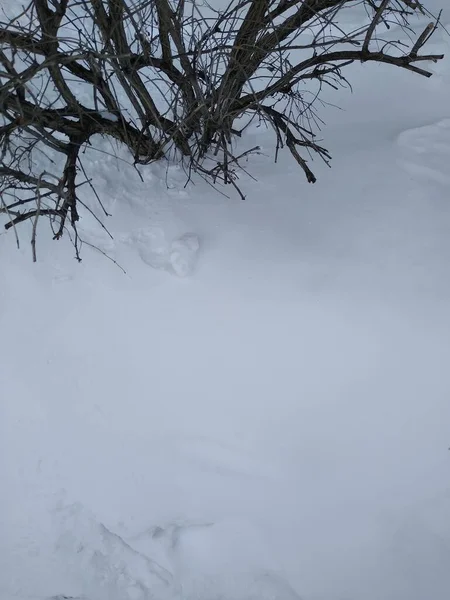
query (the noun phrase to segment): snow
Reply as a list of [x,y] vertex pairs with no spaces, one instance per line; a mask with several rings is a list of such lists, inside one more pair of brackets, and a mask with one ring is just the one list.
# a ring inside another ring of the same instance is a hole
[[172,243],[171,248],[169,261],[174,273],[180,277],[184,277],[192,274],[196,264],[197,256],[200,246],[200,241],[198,236],[193,233],[186,233]]
[[[185,277],[192,274],[196,265],[198,252],[200,247],[200,241],[198,236],[193,233],[185,233],[177,238],[170,242],[164,228],[151,226],[146,228],[138,230],[131,235],[125,234],[122,236],[121,241],[137,248],[142,261],[153,268],[166,270],[180,277]],[[113,246],[110,243],[104,251],[112,250]]]
[[[324,107],[324,142],[334,155],[332,170],[315,160],[318,183],[309,186],[292,158],[283,152],[274,166],[270,132],[256,127],[247,132],[246,147],[261,146],[263,151],[245,166],[257,181],[241,174],[247,200],[220,195],[199,178],[187,185],[182,168],[161,162],[141,169],[142,182],[123,153],[117,161],[105,141],[102,152],[88,151],[85,159],[110,216],[106,221],[113,240],[85,213],[79,227],[85,244],[82,264],[75,262],[69,240],[54,242],[42,223],[38,232],[38,263],[33,265],[25,226],[20,230],[22,246],[17,252],[12,234],[0,235],[0,363],[1,367],[0,464],[0,600],[39,600],[70,597],[88,600],[270,600],[448,600],[450,593],[450,279],[450,124],[450,69],[448,60],[437,65],[431,81],[387,67],[356,66],[349,75],[355,91],[329,94],[344,111]],[[449,55],[449,39],[442,31],[432,43]],[[85,185],[85,202],[95,207],[95,198]]]
[[101,111],[100,114],[103,118],[114,122],[118,122],[118,116],[108,111]]

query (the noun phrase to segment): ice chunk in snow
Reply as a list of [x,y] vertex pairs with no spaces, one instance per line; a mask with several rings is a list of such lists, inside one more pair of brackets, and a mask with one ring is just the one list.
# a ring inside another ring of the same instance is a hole
[[174,273],[180,277],[185,277],[189,275],[193,272],[197,260],[197,256],[200,246],[199,237],[193,233],[186,233],[172,243],[169,260],[170,266]]

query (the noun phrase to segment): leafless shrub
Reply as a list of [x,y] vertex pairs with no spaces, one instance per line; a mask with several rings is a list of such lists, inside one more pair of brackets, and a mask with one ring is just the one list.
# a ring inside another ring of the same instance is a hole
[[[78,188],[85,182],[82,151],[98,134],[112,138],[127,146],[135,164],[146,164],[159,159],[178,156],[190,173],[232,185],[243,198],[237,179],[241,158],[258,149],[252,148],[237,156],[232,139],[242,134],[242,124],[255,117],[272,126],[276,147],[286,146],[312,183],[316,180],[304,157],[315,153],[328,162],[330,153],[316,141],[318,118],[316,101],[324,84],[334,87],[347,84],[342,71],[354,61],[386,63],[428,77],[432,74],[423,65],[444,56],[421,53],[440,21],[434,18],[415,39],[411,25],[414,14],[427,16],[426,8],[417,0],[231,0],[226,8],[219,10],[199,0],[32,0],[20,16],[0,21],[0,211],[7,218],[6,229],[14,229],[23,221],[32,220],[32,244],[34,260],[37,222],[43,215],[49,218],[55,239],[59,239],[68,226],[74,228],[74,241],[78,256],[77,220],[83,207]],[[354,31],[343,29],[339,25],[343,11],[357,7],[365,9],[366,21]],[[387,30],[394,24],[411,33],[411,45],[383,38]],[[45,155],[54,172],[39,168]]]

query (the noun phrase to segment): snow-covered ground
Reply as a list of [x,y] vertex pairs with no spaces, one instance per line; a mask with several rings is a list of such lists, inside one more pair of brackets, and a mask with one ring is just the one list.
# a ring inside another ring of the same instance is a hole
[[[264,150],[247,164],[257,181],[241,177],[248,199],[225,198],[199,179],[186,187],[182,169],[160,163],[144,169],[142,183],[130,166],[106,154],[92,153],[89,164],[111,218],[107,221],[113,241],[86,215],[81,224],[84,238],[123,266],[125,274],[103,255],[85,245],[82,264],[75,262],[69,241],[53,242],[43,226],[38,235],[38,263],[33,265],[24,227],[20,252],[11,233],[0,236],[1,417],[0,422],[0,600],[36,600],[71,597],[93,600],[448,600],[450,594],[450,95],[450,61],[434,65],[432,80],[380,66],[355,66],[349,74],[355,91],[330,96],[343,110],[324,108],[326,145],[334,155],[332,170],[316,160],[317,185],[308,185],[294,161],[285,154],[275,166],[269,132],[254,127],[245,141]],[[430,45],[450,55],[450,39],[441,31]]]

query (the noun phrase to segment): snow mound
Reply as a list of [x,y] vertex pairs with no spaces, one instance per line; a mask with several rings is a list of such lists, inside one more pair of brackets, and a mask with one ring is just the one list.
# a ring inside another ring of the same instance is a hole
[[[57,524],[61,532],[56,547],[56,552],[69,571],[67,575],[79,593],[75,596],[71,595],[52,596],[51,600],[73,599],[104,600],[172,600],[181,598],[203,600],[300,600],[299,596],[284,577],[271,568],[275,561],[269,544],[259,526],[247,519],[230,518],[214,523],[184,524],[153,528],[133,538],[125,539],[96,520],[94,516],[78,502],[55,511]],[[170,564],[170,570],[164,567],[154,556],[162,557],[161,550]]]
[[450,161],[450,119],[444,119],[430,125],[409,129],[403,132],[398,136],[397,141],[401,154],[400,164],[409,174],[413,179],[428,183],[436,183],[442,185],[450,185],[450,179],[449,167]]
[[277,574],[273,567],[276,561],[268,540],[259,526],[248,519],[233,517],[218,521],[217,523],[175,528],[171,535],[171,544],[174,564],[181,582],[184,597],[199,600],[220,600],[224,598],[231,600],[299,600],[299,596],[281,574]]
[[160,600],[173,598],[173,579],[171,573],[155,561],[134,549],[121,537],[96,520],[82,505],[77,503],[58,510],[56,514],[61,530],[56,549],[59,554],[64,556],[67,567],[71,572],[67,574],[82,588],[82,595],[97,600],[149,600],[153,598]]
[[124,240],[136,245],[140,257],[144,263],[156,269],[164,269],[167,263],[169,250],[169,246],[165,232],[161,227],[151,227],[145,229],[139,230]]
[[169,262],[172,270],[178,277],[185,277],[191,274],[196,266],[197,256],[200,246],[200,242],[198,236],[192,233],[186,233],[172,243]]
[[185,233],[171,242],[166,232],[162,227],[155,226],[139,230],[130,235],[122,236],[121,241],[128,244],[136,245],[139,255],[144,263],[156,269],[161,269],[180,277],[185,277],[191,275],[194,270],[200,245],[199,237],[194,233]]

